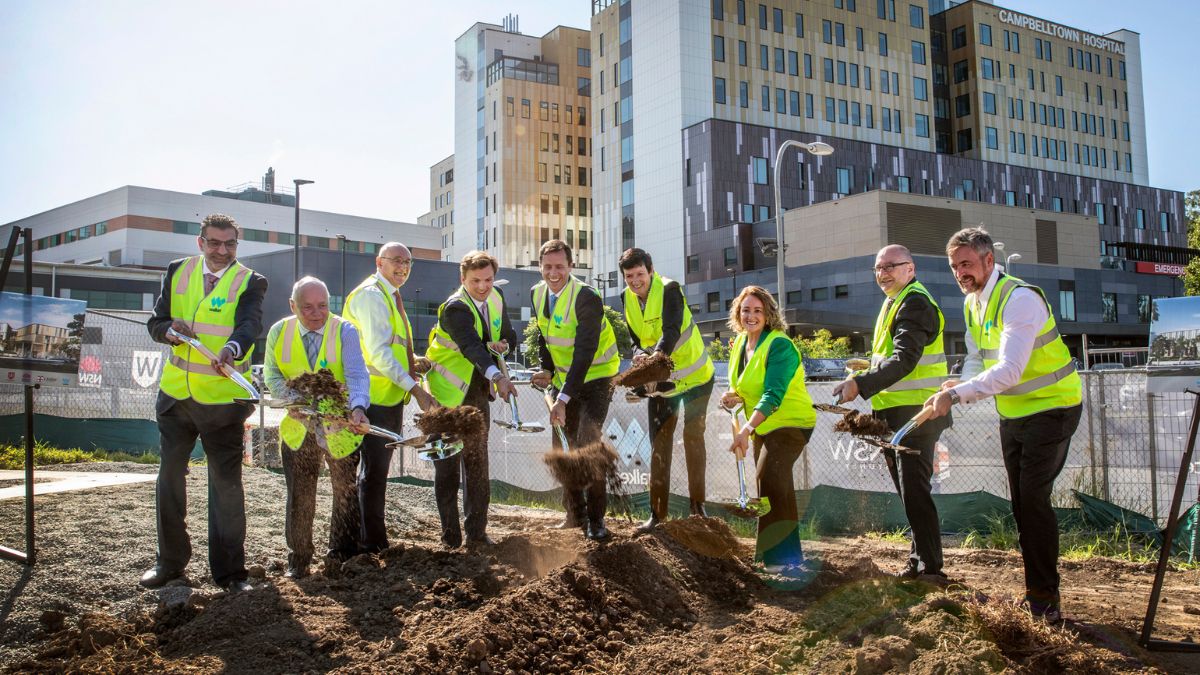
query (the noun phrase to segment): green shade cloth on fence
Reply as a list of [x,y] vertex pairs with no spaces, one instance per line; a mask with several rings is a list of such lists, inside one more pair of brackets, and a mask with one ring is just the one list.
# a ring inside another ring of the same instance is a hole
[[[1161,529],[1148,517],[1097,498],[1077,491],[1073,491],[1075,498],[1080,502],[1083,519],[1091,529],[1102,531],[1120,530],[1129,534],[1142,536],[1161,547],[1165,530]],[[1197,529],[1197,519],[1200,514],[1200,505],[1194,504],[1179,517],[1178,529],[1172,543],[1172,554],[1178,556],[1187,556],[1190,561],[1200,552],[1200,544]]]
[[[157,424],[154,420],[134,419],[110,419],[70,418],[34,413],[34,435],[36,440],[58,448],[67,448],[119,450],[134,454],[150,452],[159,453],[160,438]],[[25,421],[24,414],[0,416],[0,442],[16,445],[23,443]]]

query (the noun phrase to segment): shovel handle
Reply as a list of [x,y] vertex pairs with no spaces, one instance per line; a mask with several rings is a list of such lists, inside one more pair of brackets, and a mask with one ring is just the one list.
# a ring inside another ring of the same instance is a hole
[[925,406],[913,419],[914,427],[918,426],[931,418],[936,410],[932,406]]

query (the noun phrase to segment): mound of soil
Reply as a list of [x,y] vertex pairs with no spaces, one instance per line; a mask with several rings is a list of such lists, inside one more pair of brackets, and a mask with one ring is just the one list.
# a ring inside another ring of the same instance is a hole
[[866,436],[881,437],[890,435],[891,431],[886,421],[875,417],[868,413],[861,413],[856,410],[845,414],[842,419],[835,423],[833,429],[838,432],[847,432],[855,436]]
[[689,550],[700,555],[715,558],[730,558],[736,556],[741,546],[735,534],[722,519],[711,517],[687,517],[689,518],[669,520],[660,526],[667,535]]
[[454,434],[463,440],[465,446],[481,442],[484,429],[484,414],[474,406],[462,405],[451,408],[438,406],[417,416],[415,422],[420,431],[425,434]]
[[662,382],[669,380],[673,367],[673,363],[670,356],[661,352],[656,352],[644,360],[624,371],[617,374],[612,380],[613,387],[620,386],[631,388]]

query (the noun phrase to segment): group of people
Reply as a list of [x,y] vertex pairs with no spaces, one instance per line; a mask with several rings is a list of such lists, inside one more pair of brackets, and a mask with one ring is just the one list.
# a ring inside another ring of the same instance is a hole
[[[992,238],[982,228],[956,232],[945,249],[964,298],[968,354],[961,376],[949,380],[943,343],[944,315],[917,277],[916,263],[905,246],[887,245],[876,255],[875,278],[885,297],[875,325],[870,365],[835,386],[837,401],[868,400],[875,415],[895,429],[922,412],[929,419],[904,439],[911,453],[883,452],[911,526],[911,554],[900,576],[944,575],[939,520],[930,492],[934,446],[949,422],[952,405],[993,397],[1001,418],[1000,439],[1025,566],[1027,601],[1032,612],[1055,621],[1059,616],[1058,529],[1049,497],[1081,413],[1081,384],[1043,291],[1003,272],[995,263]],[[293,285],[289,315],[267,332],[263,379],[274,397],[287,399],[291,379],[327,368],[348,392],[348,418],[340,426],[311,429],[294,410],[280,425],[286,492],[287,577],[307,576],[315,554],[312,537],[317,477],[323,464],[329,467],[334,496],[327,557],[335,561],[388,548],[384,496],[393,449],[367,425],[399,432],[405,403],[414,402],[421,410],[468,405],[479,409],[490,427],[490,402],[518,394],[503,364],[518,340],[497,282],[498,261],[487,253],[472,251],[460,263],[461,286],[440,306],[426,355],[431,367],[425,377],[417,376],[412,330],[400,291],[412,271],[412,255],[403,244],[392,242],[379,249],[375,271],[347,295],[342,317],[330,314],[327,286],[312,276]],[[210,565],[214,582],[230,591],[249,590],[244,552],[245,518],[241,478],[243,422],[254,408],[221,369],[247,370],[260,329],[267,280],[236,261],[239,227],[230,217],[214,214],[204,220],[198,240],[199,254],[170,264],[148,328],[153,339],[172,345],[156,405],[163,452],[157,486],[158,562],[140,578],[151,589],[182,575],[192,553],[185,523],[185,474],[198,437],[207,455]],[[801,356],[774,297],[760,286],[743,288],[730,307],[729,327],[735,334],[722,406],[742,416],[729,449],[737,455],[753,452],[758,490],[773,506],[759,521],[755,559],[770,574],[804,570],[792,473],[817,419],[805,383]],[[676,428],[682,416],[690,515],[705,516],[706,413],[715,384],[715,370],[679,283],[658,275],[648,252],[631,247],[617,261],[627,286],[622,298],[637,367],[657,353],[671,358],[670,379],[634,390],[647,400],[651,455],[649,518],[635,530],[650,533],[668,518],[670,472]],[[620,361],[616,337],[597,291],[573,275],[573,250],[562,240],[550,240],[538,251],[542,280],[531,289],[541,368],[531,383],[548,391],[550,424],[561,427],[571,448],[600,442]],[[490,500],[487,443],[479,449],[434,463],[434,489],[444,546],[486,546]],[[600,479],[590,485],[564,488],[565,528],[580,528],[589,540],[608,540],[606,484]],[[215,355],[211,360],[171,333],[197,338]],[[459,484],[465,519],[460,525]]]

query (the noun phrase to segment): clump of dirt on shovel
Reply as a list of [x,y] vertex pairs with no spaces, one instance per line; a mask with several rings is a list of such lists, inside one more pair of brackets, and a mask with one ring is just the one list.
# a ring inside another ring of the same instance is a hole
[[464,443],[481,438],[484,430],[484,417],[482,412],[474,406],[463,405],[451,408],[443,407],[436,407],[421,414],[415,421],[417,427],[423,434],[453,434],[462,439]]
[[348,393],[344,384],[336,379],[330,369],[323,368],[313,373],[305,373],[286,381],[286,386],[301,396],[302,401],[307,403],[324,414],[337,417],[345,417],[348,413]]
[[876,418],[869,414],[856,411],[851,411],[834,425],[834,431],[841,432],[847,432],[855,436],[867,436],[882,437],[888,435],[891,430],[886,421]]
[[642,362],[616,375],[612,380],[612,385],[632,388],[669,380],[673,367],[673,363],[670,356],[661,352],[655,352]]

